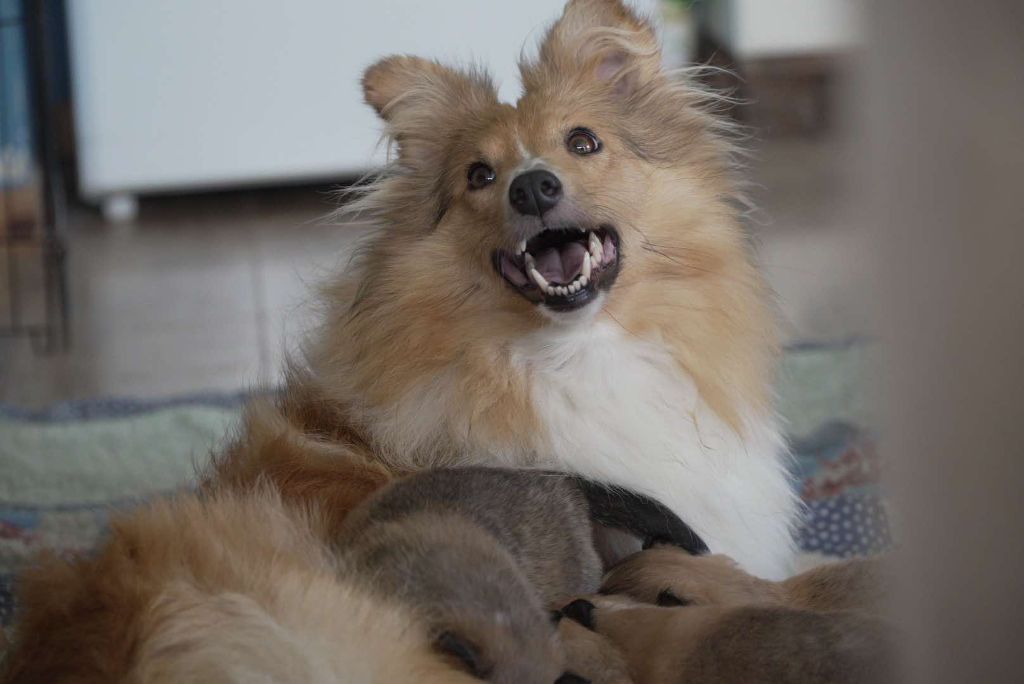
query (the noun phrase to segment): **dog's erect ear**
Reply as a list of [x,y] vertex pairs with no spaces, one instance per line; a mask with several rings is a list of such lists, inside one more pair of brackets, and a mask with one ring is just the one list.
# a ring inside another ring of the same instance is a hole
[[[413,56],[396,55],[382,59],[368,68],[364,74],[362,81],[365,101],[383,118],[389,121],[404,108],[425,104],[432,97],[458,85],[467,76],[433,61]],[[408,104],[400,106],[402,99],[409,99]]]
[[390,205],[404,207],[407,219],[423,226],[435,225],[444,217],[450,202],[449,192],[445,188],[444,171],[454,172],[449,167],[450,142],[463,130],[486,117],[499,103],[495,87],[486,73],[478,70],[456,70],[430,60],[408,56],[392,56],[379,61],[366,71],[362,80],[364,97],[386,123],[386,132],[397,154],[398,164],[404,169],[402,186],[391,188]]
[[652,26],[619,0],[570,0],[561,17],[551,28],[542,43],[537,64],[524,68],[524,81],[529,89],[531,79],[542,74],[574,73],[583,77],[606,83],[618,94],[627,96],[643,83],[658,77],[661,72],[661,53],[656,34]]
[[450,68],[434,61],[417,57],[400,55],[385,58],[368,68],[364,74],[362,84],[365,100],[389,125],[389,132],[398,141],[400,149],[419,140],[437,142],[439,130],[447,130],[446,122],[469,116],[498,102],[496,92],[491,80],[485,73],[474,70],[463,71]]

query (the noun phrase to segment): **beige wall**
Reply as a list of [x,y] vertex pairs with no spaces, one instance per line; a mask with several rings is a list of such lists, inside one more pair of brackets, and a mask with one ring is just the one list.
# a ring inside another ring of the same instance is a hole
[[884,442],[894,467],[892,479],[903,525],[901,616],[912,635],[908,655],[912,682],[1024,682],[1024,341],[1024,5],[1017,0],[904,0],[897,2],[878,0],[870,4],[866,25],[868,44],[858,101],[863,208],[871,223],[868,245],[877,271],[873,293],[888,359],[881,382],[890,420]]

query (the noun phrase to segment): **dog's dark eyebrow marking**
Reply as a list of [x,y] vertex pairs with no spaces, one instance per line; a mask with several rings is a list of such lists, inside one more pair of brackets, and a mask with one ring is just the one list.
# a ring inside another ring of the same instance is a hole
[[439,224],[443,219],[450,207],[451,202],[450,198],[447,194],[443,194],[441,198],[438,201],[438,205],[432,228],[436,229]]
[[431,230],[435,230],[450,208],[452,200],[451,194],[446,189],[446,178],[442,175],[435,180],[433,187],[433,197],[435,198],[436,208],[431,226]]

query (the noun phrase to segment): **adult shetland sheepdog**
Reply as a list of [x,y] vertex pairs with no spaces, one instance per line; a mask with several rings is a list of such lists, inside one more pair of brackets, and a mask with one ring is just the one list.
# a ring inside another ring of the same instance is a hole
[[[139,681],[238,679],[260,672],[298,681],[369,681],[370,677],[334,678],[346,662],[378,661],[378,640],[367,597],[329,581],[331,562],[323,557],[351,509],[395,475],[440,464],[475,463],[565,470],[647,494],[669,506],[717,553],[730,555],[752,574],[775,580],[788,573],[798,506],[789,484],[770,391],[777,351],[769,298],[738,221],[730,147],[700,93],[663,72],[654,31],[617,0],[572,0],[544,39],[537,57],[522,64],[524,94],[515,106],[500,103],[488,77],[412,57],[390,57],[369,68],[364,79],[365,100],[379,112],[398,151],[393,166],[351,209],[379,229],[352,270],[327,291],[328,316],[279,400],[253,402],[238,440],[215,460],[200,497],[125,517],[102,552],[75,565],[42,564],[24,590],[13,681],[52,681],[78,672],[76,681],[109,681],[130,672]],[[414,634],[394,647],[396,667],[419,660],[426,638]]]
[[218,481],[237,481],[271,473],[285,492],[334,498],[338,517],[362,494],[393,473],[456,462],[563,469],[645,493],[667,504],[705,539],[713,552],[728,554],[754,575],[778,579],[787,573],[792,550],[791,531],[798,509],[788,481],[771,388],[778,347],[769,297],[738,219],[732,150],[701,92],[663,72],[655,31],[618,0],[572,0],[543,40],[538,56],[521,64],[524,92],[515,106],[501,103],[488,76],[405,55],[387,58],[369,68],[363,80],[365,98],[384,120],[398,155],[391,168],[348,210],[379,229],[352,269],[327,292],[330,309],[323,330],[308,348],[308,363],[290,379],[288,396],[276,406],[254,409],[243,439],[219,462]]

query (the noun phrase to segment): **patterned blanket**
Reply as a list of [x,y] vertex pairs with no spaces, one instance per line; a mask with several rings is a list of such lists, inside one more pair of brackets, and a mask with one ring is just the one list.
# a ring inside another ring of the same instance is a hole
[[[101,539],[110,513],[154,496],[189,486],[196,470],[236,423],[245,393],[222,395],[199,395],[162,400],[113,399],[63,403],[38,411],[0,406],[0,625],[9,623],[13,612],[12,589],[17,571],[38,551],[46,547],[67,554],[87,553]],[[798,540],[804,551],[843,558],[882,550],[890,543],[891,533],[878,479],[883,468],[876,449],[862,381],[867,346],[854,341],[836,345],[801,345],[788,350],[779,381],[779,404],[791,436],[794,482],[808,509]]]

